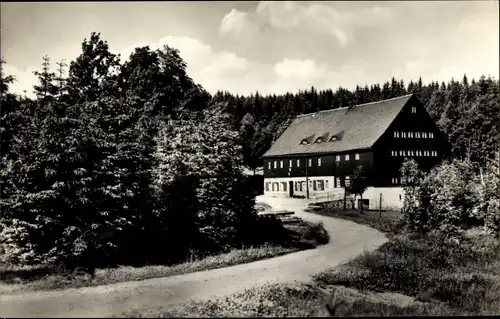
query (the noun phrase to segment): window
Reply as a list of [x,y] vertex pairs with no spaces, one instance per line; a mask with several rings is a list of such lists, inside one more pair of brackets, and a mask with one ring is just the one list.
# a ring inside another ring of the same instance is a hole
[[289,168],[292,168],[293,166],[293,161],[291,160],[289,160]]
[[423,138],[427,138],[427,133],[425,132],[421,133],[423,134]]
[[412,106],[411,111],[411,113],[416,113],[416,106]]
[[434,135],[431,131],[429,134],[429,138],[434,138]]
[[282,191],[285,192],[287,191],[287,183],[285,182],[281,182],[282,187]]
[[420,132],[416,132],[415,135],[416,138],[420,138]]
[[403,156],[403,152],[401,149],[399,152],[399,156]]
[[340,155],[336,155],[336,161],[340,161]]
[[308,166],[311,167],[312,165],[312,159],[308,159]]
[[324,188],[327,190],[329,186],[328,180],[325,180],[324,183]]
[[318,180],[317,183],[317,189],[321,191],[323,191],[325,187],[324,186],[324,181],[322,180]]
[[398,184],[398,179],[399,178],[396,177],[392,178],[392,184]]
[[274,161],[274,167],[276,170],[277,166],[277,161]]
[[403,155],[401,156],[406,156],[406,151],[403,150],[402,153]]
[[273,193],[274,191],[278,191],[279,189],[279,184],[278,182],[274,182],[273,184],[272,182],[272,189]]
[[319,143],[323,142],[323,138],[322,137],[318,137],[315,141],[315,143]]
[[308,140],[306,139],[305,139],[301,141],[301,145],[305,145],[309,144]]
[[300,167],[300,159],[297,159],[297,167]]
[[412,138],[414,137],[413,132],[409,132],[409,137]]
[[334,135],[334,137],[333,135],[330,139],[330,142],[338,141],[338,137]]
[[349,161],[349,154],[346,154],[345,157],[345,161]]
[[318,158],[318,166],[321,166],[321,158]]
[[355,156],[355,160],[359,160],[360,158],[360,157],[359,153],[356,153]]
[[335,187],[337,188],[341,187],[341,182],[340,177],[336,177],[335,180]]
[[280,168],[283,168],[283,160],[281,160],[280,163]]
[[391,152],[391,156],[396,156],[394,155],[395,151],[393,149]]
[[268,169],[271,169],[271,161],[268,161]]
[[313,190],[316,191],[317,189],[317,182],[315,179],[313,182]]
[[349,187],[350,185],[350,176],[346,176],[345,179],[345,187]]
[[394,136],[395,138],[399,138],[399,132],[398,131],[394,131]]
[[435,156],[438,156],[438,153],[439,152],[435,151]]
[[414,156],[414,151],[412,150],[410,151],[408,152],[410,152],[410,156]]
[[269,189],[269,186],[270,182],[266,182],[265,185],[265,189],[268,193]]
[[402,137],[404,138],[408,137],[406,135],[406,132],[402,132]]
[[299,183],[301,183],[296,181],[294,184],[295,186],[295,191],[299,191]]

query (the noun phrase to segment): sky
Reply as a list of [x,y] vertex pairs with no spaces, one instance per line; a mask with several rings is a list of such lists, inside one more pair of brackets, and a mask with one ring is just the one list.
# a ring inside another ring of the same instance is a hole
[[493,1],[374,1],[294,2],[290,1],[246,2],[217,1],[203,2],[47,2],[29,3],[15,2],[1,3],[1,55],[6,62],[3,73],[16,76],[17,82],[10,87],[16,94],[26,90],[31,97],[36,79],[32,72],[40,68],[41,58],[46,54],[50,57],[55,70],[55,62],[65,59],[70,62],[80,54],[82,41],[94,31],[101,33],[101,37],[109,43],[111,50],[126,59],[135,47],[147,45],[155,49],[166,44],[179,50],[182,58],[187,62],[188,74],[212,94],[221,89],[236,94],[293,92],[313,86],[319,89],[353,88],[357,85],[382,83],[394,77],[405,81],[422,79],[424,83],[462,78],[465,72],[470,79],[483,75],[499,78],[499,2]]

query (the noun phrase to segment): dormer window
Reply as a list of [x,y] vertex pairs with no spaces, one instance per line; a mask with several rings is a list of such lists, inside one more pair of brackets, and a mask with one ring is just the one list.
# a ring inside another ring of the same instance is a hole
[[338,137],[337,136],[333,136],[330,138],[330,142],[338,141]]
[[301,145],[308,145],[309,144],[307,139],[304,139],[301,141]]
[[323,142],[323,138],[322,137],[318,137],[315,142],[316,143],[322,143]]

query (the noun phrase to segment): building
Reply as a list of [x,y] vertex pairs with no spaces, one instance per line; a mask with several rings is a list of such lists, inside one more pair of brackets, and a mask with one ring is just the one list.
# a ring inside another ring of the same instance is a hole
[[449,145],[445,136],[438,128],[415,95],[407,95],[399,97],[366,104],[323,111],[297,116],[263,156],[264,172],[264,195],[273,196],[316,198],[334,198],[343,197],[345,184],[350,182],[350,176],[357,165],[362,165],[370,186],[363,195],[363,199],[368,202],[368,208],[378,208],[379,204],[385,209],[402,207],[402,195],[401,178],[399,170],[404,158],[415,158],[422,170],[428,170],[449,154]]

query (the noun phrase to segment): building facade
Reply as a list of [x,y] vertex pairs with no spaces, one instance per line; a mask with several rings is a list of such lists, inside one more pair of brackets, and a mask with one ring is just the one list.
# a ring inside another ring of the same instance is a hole
[[[296,196],[308,198],[322,197],[343,198],[344,188],[349,182],[355,166],[362,165],[369,187],[363,196],[368,202],[369,207],[399,208],[402,204],[401,176],[399,170],[405,158],[414,158],[422,170],[428,170],[438,163],[449,154],[449,145],[445,137],[432,120],[419,100],[413,94],[377,102],[301,115],[296,118],[263,156],[264,172],[264,195],[289,197]],[[379,205],[381,196],[383,205]]]

